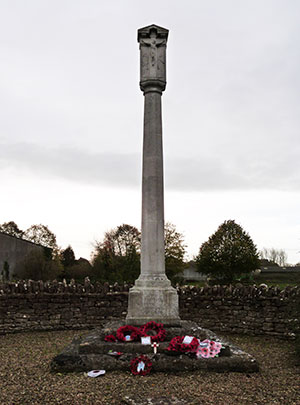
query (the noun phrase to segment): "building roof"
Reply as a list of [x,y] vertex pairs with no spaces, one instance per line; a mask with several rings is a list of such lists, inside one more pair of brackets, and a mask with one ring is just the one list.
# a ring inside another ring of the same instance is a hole
[[49,248],[45,246],[37,243],[35,243],[31,241],[27,240],[23,238],[12,235],[9,234],[4,232],[0,231],[0,235],[4,235],[8,237],[12,238],[25,242],[29,243],[33,245],[45,248]]

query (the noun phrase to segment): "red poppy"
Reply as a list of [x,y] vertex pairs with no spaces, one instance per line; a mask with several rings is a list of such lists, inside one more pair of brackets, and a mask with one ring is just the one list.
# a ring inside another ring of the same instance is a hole
[[124,342],[129,341],[124,337],[126,336],[130,336],[130,341],[135,341],[139,340],[140,336],[140,331],[138,328],[131,325],[126,325],[119,328],[116,333],[116,336],[119,341]]
[[114,342],[116,341],[116,337],[114,335],[110,334],[110,335],[105,336],[104,340],[108,342]]
[[147,356],[141,355],[131,360],[130,367],[132,374],[137,375],[144,376],[150,373],[152,366],[152,364],[150,360]]
[[197,349],[199,344],[198,339],[194,337],[191,342],[192,343],[186,344],[182,343],[184,339],[184,336],[176,336],[171,340],[167,349],[165,349],[169,351],[186,352],[196,352]]
[[[151,338],[151,342],[161,342],[165,340],[166,336],[166,332],[164,328],[162,327],[165,326],[161,323],[157,323],[153,321],[150,321],[144,325],[140,328],[140,332],[142,337],[150,336]],[[152,336],[153,335],[149,335],[149,330],[153,330],[156,331],[156,334]]]

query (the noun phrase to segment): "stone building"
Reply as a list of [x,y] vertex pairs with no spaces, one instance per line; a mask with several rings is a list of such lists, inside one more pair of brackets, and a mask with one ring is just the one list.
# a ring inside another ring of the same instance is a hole
[[40,249],[44,250],[43,246],[27,241],[23,239],[0,232],[0,280],[6,279],[10,279],[15,278],[17,269],[17,265],[27,254],[33,250]]

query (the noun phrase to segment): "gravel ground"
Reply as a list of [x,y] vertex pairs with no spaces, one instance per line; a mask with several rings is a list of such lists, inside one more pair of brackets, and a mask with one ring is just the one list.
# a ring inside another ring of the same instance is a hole
[[0,336],[0,405],[33,404],[85,404],[121,404],[124,397],[147,398],[155,396],[174,397],[185,400],[189,404],[237,405],[250,404],[280,404],[285,405],[294,404],[300,405],[300,376],[293,352],[293,343],[275,339],[263,337],[224,336],[256,357],[262,370],[255,374],[246,374],[232,373],[224,374],[199,372],[176,374],[155,373],[145,377],[132,376],[130,372],[110,372],[103,376],[94,379],[87,377],[82,373],[73,373],[69,374],[51,373],[49,365],[52,358],[77,335],[83,335],[87,332],[61,331],[57,332],[29,333]]

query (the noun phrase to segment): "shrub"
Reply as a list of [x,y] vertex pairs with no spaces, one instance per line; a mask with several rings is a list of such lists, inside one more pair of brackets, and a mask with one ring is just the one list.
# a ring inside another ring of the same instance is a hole
[[45,281],[52,280],[56,278],[62,270],[62,267],[58,260],[52,260],[47,257],[47,250],[39,249],[33,249],[27,254],[23,260],[18,263],[16,271],[17,278],[24,279],[40,280]]

